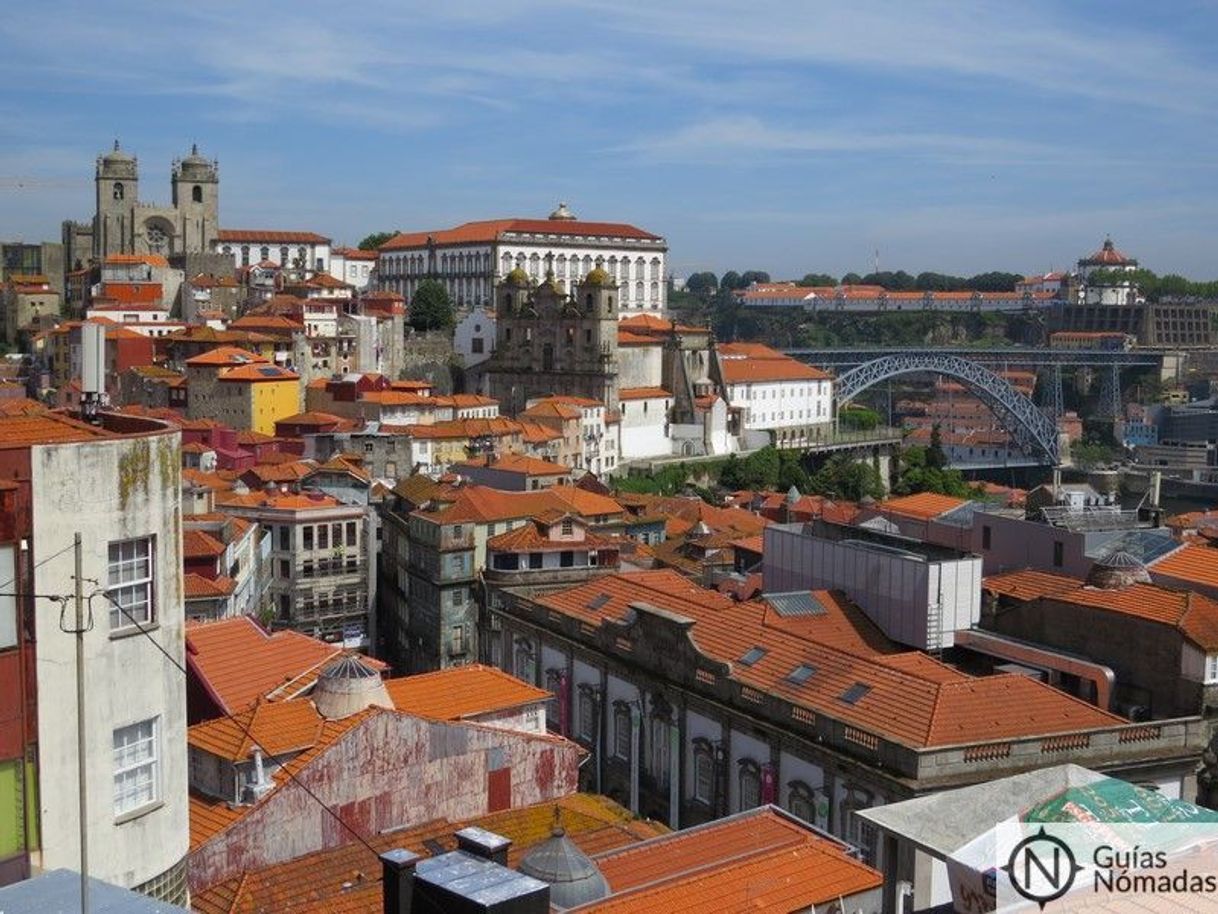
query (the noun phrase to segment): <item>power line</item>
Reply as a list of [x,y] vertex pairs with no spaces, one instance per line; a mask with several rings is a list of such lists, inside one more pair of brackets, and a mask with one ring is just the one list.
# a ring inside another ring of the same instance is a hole
[[[374,856],[379,856],[379,852],[353,827],[346,822],[339,814],[323,801],[288,768],[286,764],[279,769],[295,784],[299,787]],[[187,669],[160,644],[122,604],[112,598],[102,589],[89,596],[90,604],[93,596],[103,596],[127,618],[186,679],[189,675]],[[253,714],[249,719],[249,724],[243,726],[233,715],[226,711],[222,711],[225,717],[242,731],[243,735],[268,758],[274,757],[250,732],[253,720]]]
[[[35,570],[50,561],[60,556],[73,549],[76,544],[72,543],[55,553],[45,558],[34,565],[31,569],[31,571]],[[0,583],[0,587],[7,587],[16,581],[16,576],[8,580]]]

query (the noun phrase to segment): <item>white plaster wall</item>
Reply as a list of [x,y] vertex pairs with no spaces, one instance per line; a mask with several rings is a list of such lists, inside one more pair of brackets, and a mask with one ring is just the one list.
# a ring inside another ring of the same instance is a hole
[[728,385],[728,394],[731,405],[745,409],[744,428],[749,429],[770,429],[803,426],[832,420],[832,382],[828,380],[801,380],[758,383],[740,383]]
[[[163,873],[186,856],[189,839],[188,813],[185,678],[146,637],[137,633],[111,639],[108,605],[100,595],[91,602],[95,626],[85,636],[86,747],[90,875],[129,888]],[[74,559],[72,549],[50,558],[72,543],[75,530],[83,535],[83,576],[89,593],[107,579],[109,542],[155,534],[156,626],[150,636],[183,666],[184,652],[180,501],[180,434],[174,432],[144,438],[33,447],[31,459],[34,561],[38,564],[34,585],[38,593],[60,594],[73,592]],[[79,868],[77,781],[75,638],[60,631],[57,608],[44,604],[36,615],[40,810],[44,868]],[[160,804],[134,820],[115,824],[113,729],[157,717]]]
[[[494,316],[479,306],[458,322],[454,329],[454,349],[463,359],[466,366],[476,365],[487,360],[494,350],[496,337],[496,324]],[[482,353],[473,352],[473,341],[476,337],[482,339]]]
[[666,456],[672,454],[672,440],[666,432],[668,410],[671,404],[671,399],[660,397],[642,399],[634,399],[620,402],[621,422],[621,460],[628,460],[656,456]]

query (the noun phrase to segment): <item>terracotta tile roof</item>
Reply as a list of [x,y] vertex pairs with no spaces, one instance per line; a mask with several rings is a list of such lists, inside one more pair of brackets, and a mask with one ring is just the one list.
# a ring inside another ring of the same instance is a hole
[[561,540],[553,540],[543,535],[543,530],[567,515],[561,512],[545,512],[548,515],[553,513],[554,517],[546,519],[544,524],[540,518],[535,518],[524,524],[487,540],[486,547],[489,551],[505,553],[522,553],[552,551],[579,551],[599,549],[617,545],[613,541],[587,532],[584,539],[579,541]]
[[222,229],[217,232],[217,239],[223,242],[265,242],[272,243],[279,242],[291,244],[329,244],[331,239],[313,232],[260,229]]
[[341,255],[347,259],[358,260],[368,260],[375,261],[378,255],[375,250],[363,250],[358,248],[344,247],[337,247],[332,249],[332,253],[336,255]]
[[[249,914],[266,911],[289,911],[293,914],[381,914],[380,862],[362,844],[354,843],[306,855],[285,863],[250,872],[192,894],[192,907],[201,914]],[[508,810],[466,821],[439,820],[411,829],[368,838],[377,854],[393,848],[405,848],[421,855],[433,854],[437,845],[445,851],[456,849],[455,831],[473,824],[509,839],[508,865],[515,867],[526,852],[549,838],[557,813],[568,837],[586,854],[595,855],[667,833],[663,825],[636,818],[608,798],[586,794],[573,794],[552,802]],[[196,807],[192,796],[192,826]],[[201,808],[202,815],[211,815],[210,809]]]
[[721,357],[725,359],[784,359],[789,358],[779,351],[761,343],[749,342],[731,342],[719,344],[718,349]]
[[227,596],[234,592],[236,585],[235,579],[225,576],[220,576],[215,579],[209,579],[191,571],[183,576],[185,599],[206,599]]
[[317,465],[313,460],[301,460],[292,458],[287,461],[276,461],[258,464],[242,471],[241,475],[244,480],[248,475],[247,483],[261,487],[269,483],[287,483],[299,481],[314,471]]
[[220,367],[253,364],[269,365],[268,360],[260,355],[237,347],[229,346],[220,346],[186,360],[185,364],[192,367],[197,366],[209,366]]
[[524,707],[548,700],[552,693],[531,685],[497,669],[479,664],[474,664],[449,669],[386,680],[385,687],[397,710],[432,719],[456,721]]
[[183,531],[183,556],[188,559],[192,558],[215,557],[223,554],[226,549],[226,545],[209,534],[200,530],[190,529]]
[[847,896],[880,888],[883,874],[850,856],[840,844],[822,836],[770,805],[596,856],[596,862],[613,893],[607,898],[568,909],[574,912],[663,912],[667,914],[762,911],[783,912],[813,910]]
[[242,316],[230,324],[230,328],[241,330],[247,328],[251,331],[255,330],[289,332],[303,331],[304,322],[284,315],[272,314],[250,314]]
[[[625,620],[631,603],[646,603],[694,620],[690,636],[697,648],[708,657],[730,665],[733,680],[902,745],[924,747],[1042,735],[1122,724],[1123,719],[1026,677],[1005,675],[976,678],[963,676],[934,663],[892,664],[890,659],[843,649],[775,625],[760,602],[738,603],[719,593],[704,589],[672,570],[662,570],[605,576],[562,592],[542,594],[533,598],[538,604],[597,626],[603,620]],[[866,693],[852,704],[840,697],[854,685],[867,685]],[[815,670],[802,684],[792,681],[789,674],[802,664]],[[751,666],[740,663],[740,658],[757,646],[766,652]]]
[[447,406],[457,408],[470,408],[486,406],[499,406],[499,401],[493,398],[474,394],[454,394],[431,397],[436,406]]
[[105,257],[104,264],[111,265],[140,265],[138,264],[167,267],[169,262],[164,256],[155,254],[113,254]]
[[1021,571],[987,577],[983,583],[985,589],[997,594],[1027,601],[1043,598],[1076,605],[1087,606],[1174,627],[1187,639],[1207,652],[1218,652],[1218,601],[1198,592],[1170,589],[1156,585],[1136,583],[1122,588],[1101,588],[1084,585],[1076,579],[1030,571]]
[[551,427],[527,420],[520,420],[522,441],[531,444],[545,444],[555,440],[562,440],[562,432]]
[[764,546],[764,537],[761,533],[753,536],[747,537],[737,540],[733,544],[735,547],[762,554]]
[[924,492],[902,497],[888,499],[875,506],[883,514],[893,514],[914,519],[927,520],[959,507],[968,500],[930,492]]
[[619,399],[625,401],[658,398],[668,398],[672,397],[672,393],[659,387],[640,387],[636,388],[623,388],[619,390]]
[[226,382],[270,382],[299,381],[299,375],[292,371],[281,367],[264,363],[255,365],[245,365],[221,370],[218,376],[218,380]]
[[7,413],[0,417],[0,448],[22,448],[40,444],[58,444],[118,437],[104,429],[81,422],[64,415],[47,411],[26,411],[25,403],[19,403],[12,414]]
[[251,618],[244,616],[212,622],[187,624],[186,635],[187,658],[190,669],[221,707],[232,713],[246,709],[258,699],[271,695],[289,697],[295,693],[294,686],[305,688],[311,685],[320,668],[343,652],[341,648],[290,630],[268,633]]
[[259,698],[252,706],[230,718],[223,717],[188,727],[187,740],[189,745],[225,760],[239,762],[252,757],[256,744],[262,747],[268,756],[279,756],[301,751],[315,745],[321,735],[323,720],[311,701],[267,702]]
[[458,488],[450,504],[433,511],[418,513],[422,516],[440,523],[491,522],[532,517],[551,508],[573,513],[585,518],[601,516],[618,517],[623,513],[621,505],[613,499],[571,486],[557,486],[530,492],[509,492],[484,486],[470,485]]
[[662,337],[642,334],[623,329],[619,329],[618,334],[618,342],[619,346],[662,346],[664,341]]
[[543,401],[528,408],[519,414],[521,418],[557,418],[566,420],[577,419],[582,416],[582,412],[574,406],[552,401]]
[[331,496],[320,493],[301,494],[287,493],[272,493],[254,492],[243,494],[225,492],[216,494],[215,499],[218,506],[227,506],[239,508],[265,508],[270,510],[303,511],[325,509],[343,506],[342,502]]
[[759,383],[785,381],[822,380],[831,379],[831,374],[793,359],[785,357],[781,359],[768,359],[740,358],[722,359],[721,364],[725,383],[730,384]]
[[678,324],[674,321],[647,314],[637,314],[622,318],[619,322],[619,330],[624,329],[631,333],[646,334],[653,338],[657,335],[665,337],[675,329],[678,333],[691,334],[708,334],[708,328],[690,325]]
[[1186,545],[1156,562],[1150,568],[1152,575],[1166,575],[1178,581],[1205,586],[1211,588],[1218,588],[1218,549],[1208,546]]
[[[504,437],[519,434],[520,430],[519,424],[513,420],[504,418],[469,418],[448,420],[431,424],[414,424],[408,426],[410,437],[418,439],[460,439],[474,437]],[[403,393],[396,395],[407,397],[412,395]]]
[[604,404],[600,401],[590,398],[571,395],[551,395],[540,400],[541,403],[554,403],[589,408],[603,408]]
[[371,482],[371,474],[361,465],[362,461],[354,460],[342,454],[333,457],[310,472],[309,476],[325,472],[331,472],[346,473],[366,483]]
[[468,461],[452,465],[451,470],[457,472],[466,468],[486,468],[538,477],[567,476],[571,473],[570,468],[553,462],[524,455],[507,454],[498,456],[492,462],[480,461]]
[[380,253],[424,247],[430,244],[443,245],[471,243],[490,243],[508,234],[519,233],[568,236],[599,236],[659,241],[663,239],[629,224],[593,222],[577,220],[516,219],[505,219],[468,222],[450,229],[407,233],[400,233],[379,247]]
[[190,468],[183,468],[181,472],[183,480],[199,487],[211,489],[215,492],[228,491],[233,488],[234,480],[215,472],[205,472]]

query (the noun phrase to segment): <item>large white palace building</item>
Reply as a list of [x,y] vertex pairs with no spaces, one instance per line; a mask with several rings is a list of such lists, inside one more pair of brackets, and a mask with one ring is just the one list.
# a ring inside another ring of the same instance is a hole
[[620,317],[641,313],[664,313],[666,300],[666,239],[628,224],[592,222],[577,219],[563,203],[546,219],[510,219],[469,222],[447,230],[400,233],[380,247],[377,269],[378,287],[398,292],[410,300],[421,281],[430,277],[444,284],[459,308],[489,304],[493,285],[514,268],[520,267],[535,282],[541,282],[551,270],[562,289],[569,289],[596,267],[606,271],[619,287]]

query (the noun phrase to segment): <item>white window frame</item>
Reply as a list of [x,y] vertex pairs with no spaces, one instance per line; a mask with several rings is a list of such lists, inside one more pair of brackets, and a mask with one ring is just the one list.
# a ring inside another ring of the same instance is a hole
[[1207,654],[1204,663],[1204,684],[1218,684],[1218,654]]
[[159,718],[155,717],[117,728],[113,732],[114,792],[114,814],[116,818],[124,818],[159,803],[161,792],[160,781]]
[[[129,615],[123,613],[112,603],[109,610],[110,631],[135,627],[135,621],[146,627],[156,622],[155,564],[156,537],[152,535],[108,543],[106,598],[123,606]],[[130,553],[125,552],[126,547],[130,547]]]

